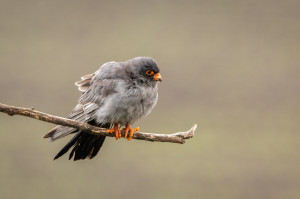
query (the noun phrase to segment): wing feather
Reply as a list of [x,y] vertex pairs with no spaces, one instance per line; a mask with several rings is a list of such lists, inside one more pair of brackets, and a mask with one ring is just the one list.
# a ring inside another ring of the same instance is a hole
[[81,77],[82,80],[91,79],[92,79],[92,77],[96,74],[94,73],[90,74],[89,74]]
[[[86,75],[80,78],[81,80],[75,83],[79,90],[83,92],[76,107],[72,111],[67,118],[75,120],[82,122],[88,122],[94,120],[96,117],[96,112],[103,103],[106,97],[111,94],[115,92],[116,82],[120,80],[118,79],[125,76],[121,72],[121,68],[119,64],[115,62],[110,62],[101,66],[95,73]],[[44,137],[46,138],[51,137],[52,142],[53,141],[68,135],[72,133],[78,132],[78,130],[73,128],[59,125],[48,132]],[[118,74],[117,79],[113,78],[112,74]]]
[[89,86],[92,84],[92,80],[95,74],[94,72],[93,74],[89,74],[82,77],[81,76],[81,80],[76,82],[75,83],[75,84],[78,88],[79,91],[84,92],[87,90],[88,90]]

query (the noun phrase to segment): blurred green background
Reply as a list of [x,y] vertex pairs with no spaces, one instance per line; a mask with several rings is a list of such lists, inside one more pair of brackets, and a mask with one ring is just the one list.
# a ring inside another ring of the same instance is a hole
[[19,116],[10,117],[0,112],[0,198],[146,198],[202,198],[207,199],[300,198],[300,110],[299,106],[300,96],[300,1],[245,0],[241,1],[224,0],[181,1],[6,1],[0,0],[0,103],[26,107],[34,107],[38,110],[60,116],[67,116],[75,105],[80,94],[73,84],[82,76],[94,72],[104,63],[110,61],[122,61],[138,56],[150,56],[157,60],[164,80],[159,86],[159,101],[152,113],[135,124],[146,132],[169,133],[187,130],[195,123],[199,124],[195,137],[183,145],[166,143],[153,143],[134,140],[130,142],[123,139],[119,141],[108,138],[96,159],[75,162],[67,160],[67,155],[53,162],[54,155],[64,146],[71,136],[52,143],[41,137],[55,125]]

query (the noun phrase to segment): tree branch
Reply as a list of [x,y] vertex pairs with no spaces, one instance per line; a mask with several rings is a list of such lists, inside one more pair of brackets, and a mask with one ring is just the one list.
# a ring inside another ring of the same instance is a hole
[[[11,116],[16,115],[20,115],[33,118],[39,120],[55,124],[60,125],[71,127],[81,130],[87,133],[98,135],[106,135],[104,136],[114,137],[114,134],[107,134],[106,131],[107,129],[94,126],[90,125],[87,123],[56,116],[34,110],[34,108],[27,108],[11,106],[0,103],[0,112],[4,112]],[[159,134],[139,132],[140,131],[134,132],[133,139],[137,139],[149,141],[165,142],[178,143],[182,144],[185,143],[185,140],[193,137],[197,126],[198,125],[194,124],[191,129],[185,132],[181,132],[170,134]],[[126,134],[122,129],[122,137]]]

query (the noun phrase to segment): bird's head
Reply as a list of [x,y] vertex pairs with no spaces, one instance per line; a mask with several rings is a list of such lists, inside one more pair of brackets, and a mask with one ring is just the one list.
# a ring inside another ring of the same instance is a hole
[[162,81],[162,77],[159,72],[160,72],[156,62],[155,60],[149,57],[137,57],[127,61],[133,66],[133,70],[135,70],[136,75],[144,79],[148,82],[155,82]]

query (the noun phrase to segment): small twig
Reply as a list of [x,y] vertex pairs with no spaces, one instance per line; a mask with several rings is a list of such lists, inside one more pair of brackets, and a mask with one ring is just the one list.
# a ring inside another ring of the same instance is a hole
[[[16,115],[20,115],[55,124],[60,125],[71,127],[81,130],[87,133],[99,135],[103,135],[111,137],[115,135],[106,133],[107,129],[94,126],[90,125],[87,123],[56,116],[34,110],[34,108],[27,108],[11,106],[0,103],[0,112],[4,112],[11,116]],[[149,141],[166,142],[177,143],[184,144],[186,139],[192,138],[197,127],[195,123],[191,129],[185,132],[181,132],[170,134],[159,134],[139,132],[134,132],[133,139],[137,139]],[[122,131],[122,136],[124,136],[126,132]]]

